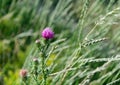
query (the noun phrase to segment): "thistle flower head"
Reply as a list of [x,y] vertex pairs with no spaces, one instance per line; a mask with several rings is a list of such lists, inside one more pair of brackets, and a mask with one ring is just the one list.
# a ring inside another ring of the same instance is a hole
[[25,69],[21,69],[20,72],[20,76],[23,78],[27,77],[27,75],[28,71]]
[[54,33],[51,29],[51,28],[48,27],[46,28],[42,31],[42,37],[46,39],[52,39],[54,37]]

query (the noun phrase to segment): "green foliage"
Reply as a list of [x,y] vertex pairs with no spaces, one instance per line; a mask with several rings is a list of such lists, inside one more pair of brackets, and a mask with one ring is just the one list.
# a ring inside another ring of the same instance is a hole
[[[48,85],[107,85],[119,84],[120,80],[120,71],[119,73],[120,67],[119,63],[120,57],[120,18],[120,0],[34,0],[0,0],[0,79],[2,76],[6,85],[20,85],[19,71],[22,67],[32,71],[30,62],[33,57],[40,57],[35,44],[34,43],[36,39],[40,38],[41,32],[45,27],[49,27],[53,28],[55,34],[55,38],[53,40],[51,44],[51,48],[49,48],[48,52],[49,56],[46,63],[49,70],[49,75],[47,81]],[[39,79],[41,80],[41,76]],[[52,49],[54,50],[51,52]],[[35,83],[35,81],[32,82]],[[1,84],[1,79],[0,82]]]

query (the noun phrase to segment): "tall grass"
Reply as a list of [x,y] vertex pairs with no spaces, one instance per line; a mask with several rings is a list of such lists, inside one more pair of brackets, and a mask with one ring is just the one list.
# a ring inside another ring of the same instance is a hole
[[[41,31],[46,27],[50,27],[54,29],[55,37],[52,42],[48,50],[49,57],[46,59],[46,63],[48,71],[49,71],[49,75],[47,79],[47,84],[50,85],[114,85],[119,85],[120,81],[119,63],[120,57],[119,50],[120,52],[120,33],[119,29],[120,25],[119,26],[120,8],[120,1],[115,2],[115,0],[110,0],[107,2],[104,0],[46,0],[21,0],[23,1],[17,0],[1,0],[0,3],[0,61],[0,74],[4,75],[3,78],[6,84],[13,85],[19,85],[20,78],[18,76],[19,72],[17,71],[21,68],[28,69],[29,73],[31,70],[31,62],[34,57],[40,57],[39,52],[35,44],[35,40],[39,38],[41,39]],[[36,81],[31,78],[31,84],[35,85]],[[14,71],[17,76],[13,76],[13,73],[9,73],[10,70]],[[42,74],[38,74],[40,75],[39,81],[42,82]],[[16,78],[15,82],[13,80]],[[38,68],[40,69],[40,65]],[[40,60],[41,62],[41,57]],[[5,77],[10,77],[8,78]]]

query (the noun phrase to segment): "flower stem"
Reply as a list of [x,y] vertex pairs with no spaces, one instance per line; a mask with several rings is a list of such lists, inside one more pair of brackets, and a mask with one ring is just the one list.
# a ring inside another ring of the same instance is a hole
[[40,85],[37,79],[37,76],[35,75],[33,75],[34,80],[35,80],[37,85]]
[[42,68],[43,80],[43,85],[46,85],[47,75],[48,75],[46,69],[45,59],[47,58],[47,52],[46,52],[50,44],[50,42],[51,41],[47,40],[45,42],[46,45],[44,47],[41,51],[42,55],[41,54],[42,58]]
[[46,75],[45,62],[45,58],[46,57],[42,56],[42,68],[43,80],[43,85],[46,85],[46,79],[47,79]]

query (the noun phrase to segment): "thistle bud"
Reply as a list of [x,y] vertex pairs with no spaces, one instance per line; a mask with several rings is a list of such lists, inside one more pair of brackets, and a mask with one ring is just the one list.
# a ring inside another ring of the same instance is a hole
[[40,40],[38,38],[35,42],[36,44],[40,44]]
[[28,71],[25,69],[21,69],[20,72],[20,76],[23,78],[27,77]]
[[33,58],[33,62],[34,62],[36,66],[39,62],[38,58]]

